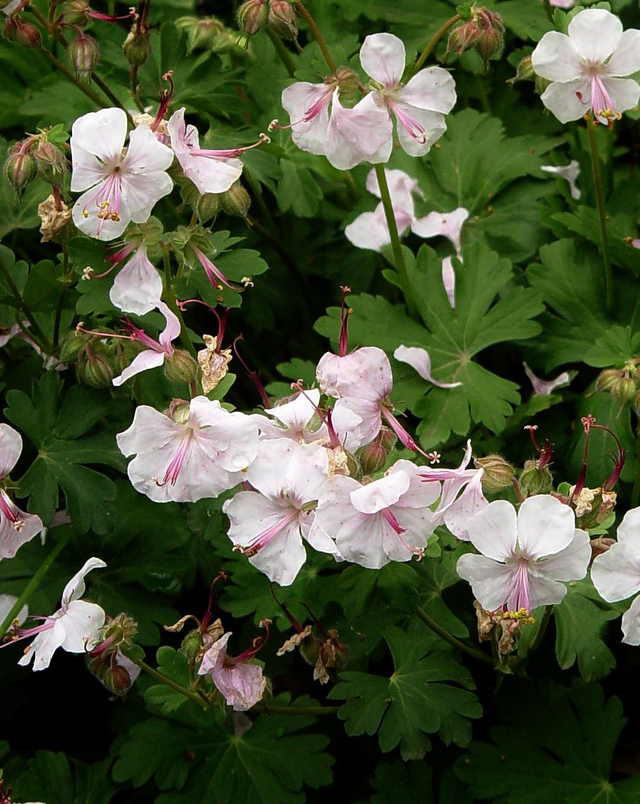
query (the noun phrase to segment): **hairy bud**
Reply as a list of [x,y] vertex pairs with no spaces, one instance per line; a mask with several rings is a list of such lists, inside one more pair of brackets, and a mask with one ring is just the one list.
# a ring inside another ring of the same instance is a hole
[[224,27],[220,21],[213,17],[204,18],[188,17],[183,17],[175,21],[176,27],[185,32],[187,39],[187,50],[189,54],[196,49],[207,49],[213,47],[217,36],[224,31]]
[[37,165],[33,155],[27,152],[23,152],[19,150],[9,155],[4,164],[4,172],[7,179],[18,193],[22,192],[27,185],[37,176]]
[[381,444],[375,442],[365,446],[362,450],[359,457],[361,468],[364,475],[372,475],[381,470],[385,465],[387,458],[387,453],[385,449]]
[[475,466],[484,470],[481,480],[483,490],[488,493],[496,493],[511,486],[515,476],[515,470],[512,465],[499,455],[489,455],[489,456],[474,459]]
[[610,392],[613,399],[621,408],[630,406],[634,403],[637,391],[635,380],[630,377],[622,375],[618,379],[611,388]]
[[199,629],[194,629],[185,636],[182,642],[180,649],[189,663],[192,664],[196,662],[203,649],[203,638]]
[[38,176],[44,181],[56,187],[61,187],[64,182],[67,170],[67,160],[62,151],[55,144],[41,139],[33,153],[36,163]]
[[267,23],[270,29],[278,36],[284,39],[295,41],[298,35],[297,17],[294,5],[287,0],[270,0]]
[[115,367],[109,356],[87,349],[78,362],[77,373],[78,380],[82,383],[95,388],[102,388],[111,387],[113,378],[115,377]]
[[242,186],[240,182],[236,182],[230,189],[220,195],[220,199],[222,210],[226,213],[230,215],[246,218],[251,204],[251,199],[246,189]]
[[7,20],[3,29],[3,36],[10,41],[12,41],[19,45],[26,47],[38,47],[42,42],[40,30],[34,25],[30,23],[26,23],[18,16],[10,16]]
[[67,49],[68,56],[71,63],[74,67],[78,76],[84,80],[89,80],[97,64],[99,57],[99,49],[98,44],[94,38],[93,38],[82,33],[69,42]]
[[596,381],[595,388],[596,391],[611,391],[612,389],[617,383],[621,376],[621,372],[616,369],[606,369],[601,372]]
[[530,460],[525,462],[524,468],[519,479],[519,484],[523,494],[527,497],[540,494],[549,494],[553,489],[553,480],[551,472],[546,466],[539,469],[535,460]]
[[535,72],[533,68],[531,56],[525,56],[518,64],[516,70],[516,75],[507,82],[512,84],[521,81],[534,81],[536,77]]
[[197,371],[197,364],[193,357],[186,351],[178,349],[174,351],[173,356],[164,360],[164,368],[165,374],[171,382],[188,383],[195,379]]
[[83,27],[88,24],[89,19],[88,14],[90,10],[89,4],[84,0],[68,0],[63,7],[63,14],[64,22],[68,24]]
[[237,14],[237,20],[240,30],[244,33],[250,36],[254,35],[266,25],[269,13],[267,4],[267,0],[245,0],[238,9]]
[[86,344],[86,338],[78,334],[74,331],[69,331],[61,340],[59,358],[62,363],[69,364],[73,363],[78,358],[79,354]]
[[145,63],[151,52],[150,34],[148,30],[138,30],[135,23],[123,44],[123,50],[125,57],[131,66],[136,67],[140,67]]

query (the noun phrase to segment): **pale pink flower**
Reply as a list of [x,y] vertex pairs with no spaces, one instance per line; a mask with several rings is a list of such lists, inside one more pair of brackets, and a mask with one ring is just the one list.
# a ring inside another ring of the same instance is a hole
[[[391,243],[391,239],[385,213],[384,206],[381,202],[373,212],[364,212],[345,227],[345,234],[348,240],[356,247],[378,251]],[[402,236],[409,228],[414,220],[414,209],[413,194],[422,195],[417,181],[401,170],[385,170],[388,187],[399,235]],[[367,178],[366,185],[368,191],[379,198],[381,197],[375,170],[371,170]]]
[[168,121],[167,127],[171,140],[171,146],[185,174],[195,185],[201,194],[226,192],[240,177],[243,169],[243,163],[237,158],[245,149],[240,148],[225,150],[200,149],[199,136],[195,126],[186,124],[184,119],[185,109],[184,107],[175,112]]
[[175,407],[166,415],[148,406],[137,407],[132,426],[117,436],[118,447],[125,456],[136,456],[129,464],[127,472],[132,485],[155,502],[193,502],[205,498],[214,498],[224,491],[233,487],[245,479],[244,471],[255,458],[258,448],[258,430],[250,417],[240,412],[228,412],[217,402],[200,395],[187,404]]
[[160,333],[158,341],[154,340],[141,329],[130,323],[126,324],[132,340],[143,343],[147,348],[138,354],[127,368],[117,377],[112,380],[114,386],[119,386],[138,373],[164,365],[165,359],[172,359],[174,352],[172,341],[179,336],[181,329],[179,319],[168,307],[165,303],[160,301],[156,306],[165,318],[166,322],[165,329]]
[[223,510],[230,520],[229,537],[236,547],[247,556],[251,564],[267,575],[270,581],[286,586],[292,584],[306,559],[303,538],[315,549],[323,552],[335,554],[335,545],[329,537],[321,535],[316,538],[310,535],[314,504],[329,473],[327,449],[313,445],[301,445],[290,439],[262,440],[256,458],[247,470],[244,478],[254,490],[238,492],[232,499],[224,503]]
[[404,345],[400,345],[394,352],[394,358],[409,365],[426,381],[440,388],[449,389],[461,386],[463,382],[442,382],[433,378],[431,372],[431,361],[429,353],[425,349],[418,347],[408,347]]
[[[4,558],[13,558],[21,546],[32,539],[43,530],[43,523],[37,515],[25,513],[15,505],[4,489],[0,489],[0,560]],[[14,468],[21,454],[23,443],[20,434],[8,424],[1,423],[0,428],[0,481],[4,479]]]
[[546,381],[536,376],[526,363],[523,363],[526,375],[530,380],[534,390],[534,394],[544,396],[552,394],[554,390],[558,387],[569,384],[571,380],[570,374],[566,371],[561,373],[553,380]]
[[386,162],[389,156],[380,157],[378,152],[390,137],[390,123],[386,112],[367,102],[368,95],[351,109],[343,107],[339,98],[339,91],[334,84],[314,84],[306,82],[298,82],[282,90],[282,104],[291,119],[292,138],[298,147],[313,154],[324,155],[334,167],[343,170],[351,169],[362,162]]
[[635,646],[640,645],[640,598],[637,594],[640,590],[640,508],[634,508],[626,513],[617,531],[617,542],[611,546],[609,550],[595,558],[591,571],[591,578],[596,589],[602,598],[608,602],[616,602],[636,595],[629,608],[622,617],[623,642]]
[[547,173],[558,176],[568,182],[571,196],[574,200],[579,200],[581,196],[581,192],[577,185],[576,181],[580,174],[580,168],[577,160],[572,160],[568,165],[564,166],[545,165],[540,167],[541,170]]
[[619,18],[604,9],[586,9],[573,17],[568,27],[568,35],[553,31],[544,35],[531,55],[535,73],[552,82],[540,97],[544,105],[563,123],[579,119],[591,111],[600,123],[608,124],[623,112],[636,106],[640,95],[640,87],[634,79],[626,78],[640,70],[640,31],[635,29],[624,31]]
[[550,0],[550,4],[551,6],[563,9],[569,9],[574,6],[575,0]]
[[422,557],[429,537],[437,525],[429,507],[440,495],[440,483],[422,483],[416,464],[406,460],[398,460],[384,477],[364,485],[350,477],[335,475],[326,483],[320,494],[315,517],[310,533],[312,537],[333,538],[340,554],[344,559],[377,570],[391,561],[409,561],[414,556]]
[[113,304],[124,312],[132,313],[140,316],[144,315],[160,305],[160,299],[163,288],[162,280],[159,273],[148,258],[146,246],[142,243],[135,251],[132,257],[120,271],[115,279],[109,294],[110,299]]
[[[449,213],[432,212],[420,219],[415,219],[411,227],[414,234],[424,238],[429,238],[437,236],[444,236],[450,241],[455,250],[455,255],[462,263],[461,240],[461,234],[462,226],[469,216],[469,211],[461,207]],[[451,257],[445,257],[442,263],[442,276],[443,284],[452,308],[455,308],[455,274]]]
[[23,657],[17,663],[27,667],[34,658],[33,671],[39,671],[47,668],[55,651],[59,648],[71,653],[84,653],[92,649],[100,641],[100,630],[104,624],[106,615],[102,608],[96,604],[80,600],[85,591],[84,577],[93,569],[106,567],[106,562],[94,557],[87,560],[83,566],[66,585],[64,589],[60,608],[40,625],[20,632],[20,638],[26,638],[35,634],[36,638],[26,649]]
[[[423,156],[446,130],[445,115],[451,111],[456,101],[455,82],[447,71],[439,67],[433,67],[421,70],[403,86],[401,81],[405,66],[406,54],[403,42],[395,36],[386,32],[367,36],[360,50],[360,59],[363,69],[373,80],[373,90],[370,97],[377,106],[396,118],[398,139],[403,149],[412,156]],[[393,142],[392,131],[389,127],[386,141],[381,149],[379,161],[387,161],[391,153]]]
[[[242,656],[232,657],[227,654],[227,644],[232,632],[227,632],[217,640],[211,646],[204,654],[201,666],[198,670],[198,675],[209,675],[217,688],[234,711],[247,711],[262,699],[267,683],[261,666]],[[249,653],[253,654],[250,648]]]
[[[263,436],[270,439],[281,438],[290,438],[299,443],[309,443],[323,439],[328,439],[327,426],[317,421],[320,393],[319,389],[311,389],[297,394],[294,398],[265,410],[265,415],[257,414],[253,416]],[[315,422],[315,427],[310,429]]]
[[106,241],[121,236],[130,222],[143,223],[147,221],[155,204],[161,198],[171,192],[173,184],[166,171],[173,159],[173,151],[157,141],[149,127],[141,126],[130,132],[128,148],[123,151],[127,132],[127,120],[125,112],[118,108],[109,108],[87,114],[77,119],[73,125],[70,143],[73,169],[70,189],[75,192],[87,191],[74,203],[72,215],[75,225],[87,235]]
[[524,609],[529,612],[541,606],[560,604],[567,590],[563,582],[585,578],[591,556],[590,538],[587,532],[575,528],[575,516],[573,510],[551,495],[537,495],[525,499],[517,513],[513,505],[505,500],[494,501],[474,516],[467,524],[470,541],[480,554],[465,554],[458,560],[457,571],[461,578],[469,582],[476,598],[487,611],[506,610],[514,613]]
[[419,473],[420,477],[427,482],[442,481],[442,494],[437,508],[434,512],[437,524],[444,523],[452,534],[463,541],[469,541],[467,526],[470,519],[489,504],[483,493],[482,486],[483,469],[468,469],[469,464],[472,458],[472,442],[468,440],[464,456],[460,466],[456,469],[421,467]]

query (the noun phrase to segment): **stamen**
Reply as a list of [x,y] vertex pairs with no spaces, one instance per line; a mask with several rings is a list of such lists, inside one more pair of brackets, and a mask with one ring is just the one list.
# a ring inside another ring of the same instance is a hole
[[389,508],[385,508],[380,513],[395,532],[401,544],[412,554],[417,556],[418,560],[421,560],[424,556],[424,549],[420,548],[415,548],[408,544],[402,535],[407,529],[401,526],[396,518]]
[[265,547],[290,524],[298,518],[300,514],[299,509],[293,509],[288,514],[252,539],[247,546],[236,545],[234,549],[250,558],[256,555],[259,551]]
[[[229,281],[225,276],[201,250],[194,247],[194,253],[201,264],[210,282],[218,291],[222,291],[224,285],[237,292],[243,292],[246,288],[241,285],[237,285]],[[219,284],[220,281],[223,285]]]
[[502,608],[506,611],[520,611],[524,608],[527,612],[531,612],[531,606],[529,588],[529,578],[527,562],[525,559],[519,559],[518,566],[502,603]]
[[259,133],[259,140],[251,145],[230,149],[217,150],[213,149],[201,149],[191,148],[189,149],[192,156],[215,159],[222,159],[238,157],[245,152],[260,146],[271,142],[271,138],[263,133]]
[[187,431],[182,438],[180,444],[176,453],[170,462],[161,481],[153,477],[153,481],[159,488],[168,484],[175,486],[184,462],[193,432],[191,428],[187,428]]
[[399,106],[387,97],[387,103],[390,109],[411,137],[421,144],[427,143],[427,134],[423,126],[416,120],[401,110]]
[[24,528],[24,523],[20,517],[20,511],[11,501],[4,490],[0,490],[0,511],[13,526],[14,530],[19,532]]

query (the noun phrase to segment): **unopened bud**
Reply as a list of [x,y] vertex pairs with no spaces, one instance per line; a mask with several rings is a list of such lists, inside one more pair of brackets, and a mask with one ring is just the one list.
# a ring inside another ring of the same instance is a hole
[[363,475],[372,475],[379,471],[385,466],[387,458],[387,451],[379,444],[374,442],[364,447],[361,452],[359,458]]
[[474,463],[476,467],[484,470],[481,480],[483,491],[491,494],[496,493],[511,486],[515,476],[515,471],[514,467],[499,455],[491,455],[481,458],[474,458]]
[[621,372],[616,369],[606,369],[601,372],[596,381],[595,388],[596,391],[611,391],[621,377]]
[[616,543],[616,540],[609,537],[601,536],[590,540],[592,552],[592,560],[606,552]]
[[69,42],[67,49],[69,60],[75,69],[79,78],[86,80],[90,79],[97,64],[99,57],[99,49],[98,44],[94,38],[82,33]]
[[236,182],[231,188],[220,195],[220,199],[222,210],[226,213],[230,215],[246,218],[250,207],[251,201],[249,194],[240,182]]
[[173,356],[164,360],[164,368],[165,374],[170,381],[182,383],[189,383],[195,379],[197,371],[197,363],[189,353],[184,350],[179,349],[174,351]]
[[42,180],[54,186],[60,187],[64,182],[67,170],[67,160],[62,151],[53,143],[42,139],[33,153],[36,163],[38,175]]
[[203,648],[203,640],[202,635],[199,629],[194,629],[184,637],[180,649],[189,663],[191,664],[195,663]]
[[610,392],[613,399],[621,408],[633,405],[637,392],[635,380],[630,377],[625,376],[621,376],[612,387]]
[[524,468],[519,479],[519,483],[521,490],[525,497],[541,494],[549,494],[553,489],[553,480],[551,472],[546,466],[541,469],[537,468],[536,461],[530,460],[525,462]]
[[90,10],[89,4],[84,0],[68,0],[63,7],[63,14],[64,22],[68,24],[83,27],[88,24],[89,19],[88,14]]
[[74,331],[70,331],[62,338],[60,348],[59,358],[61,363],[68,364],[75,362],[80,352],[86,343],[86,339]]
[[508,83],[514,83],[518,81],[534,81],[536,76],[535,72],[533,68],[531,56],[525,56],[517,65],[515,78],[510,79]]
[[37,175],[37,165],[35,159],[31,154],[18,151],[9,155],[5,162],[4,169],[5,176],[17,192],[21,192]]
[[352,107],[356,104],[360,97],[359,84],[359,80],[354,71],[346,67],[339,67],[336,71],[334,80],[338,87],[340,100],[343,106]]
[[552,82],[550,80],[539,75],[535,75],[535,90],[538,95],[542,95],[546,90]]
[[294,5],[287,0],[270,0],[268,15],[268,24],[270,29],[278,36],[284,39],[295,41],[298,35],[297,17]]
[[105,670],[101,680],[107,690],[116,695],[123,696],[128,692],[132,685],[132,681],[130,676],[126,669],[118,664],[115,664]]
[[267,0],[245,0],[238,9],[237,14],[237,19],[238,25],[241,31],[250,36],[254,35],[266,25],[268,17],[268,13]]
[[460,55],[477,44],[481,32],[478,26],[473,21],[468,21],[462,25],[453,29],[449,35],[446,52],[446,55],[453,53]]
[[78,364],[77,369],[77,377],[80,382],[95,388],[102,388],[111,387],[113,378],[115,377],[115,368],[111,360],[105,355],[92,352],[85,354]]
[[127,36],[123,45],[123,50],[125,57],[131,66],[140,67],[145,63],[151,52],[151,48],[150,35],[148,30],[144,30],[138,31],[135,24]]
[[10,17],[7,21],[3,30],[3,34],[7,39],[25,47],[38,47],[42,40],[40,30],[34,25],[30,23],[25,23],[20,17]]
[[491,59],[498,59],[502,52],[504,44],[504,37],[501,31],[494,29],[489,29],[481,32],[476,45],[476,48],[479,54],[486,63]]
[[183,17],[175,21],[176,27],[185,33],[187,38],[187,50],[189,54],[195,49],[204,49],[213,47],[215,37],[218,32],[224,31],[224,27],[220,21],[212,17],[207,18]]
[[394,432],[390,428],[383,427],[380,432],[377,438],[378,443],[386,450],[389,451],[396,445],[397,438]]

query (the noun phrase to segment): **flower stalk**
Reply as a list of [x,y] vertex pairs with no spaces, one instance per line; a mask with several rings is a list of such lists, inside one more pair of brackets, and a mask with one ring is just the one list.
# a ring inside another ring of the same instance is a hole
[[412,67],[406,77],[405,83],[409,81],[422,67],[444,35],[456,24],[462,20],[461,14],[456,14],[451,18],[438,30],[427,44],[421,54]]
[[590,115],[586,121],[590,151],[594,188],[598,212],[602,255],[604,265],[606,310],[610,315],[613,310],[613,276],[606,222],[607,218],[600,166],[596,132],[595,128],[597,124],[594,118]]
[[335,73],[337,67],[329,51],[325,40],[312,16],[301,2],[296,2],[296,8],[298,12],[307,23],[315,39],[319,46],[323,56],[331,73]]
[[466,654],[484,663],[493,666],[494,668],[495,664],[492,658],[482,651],[466,644],[459,640],[442,627],[434,620],[419,606],[416,610],[416,614],[419,619],[439,636],[451,645]]

